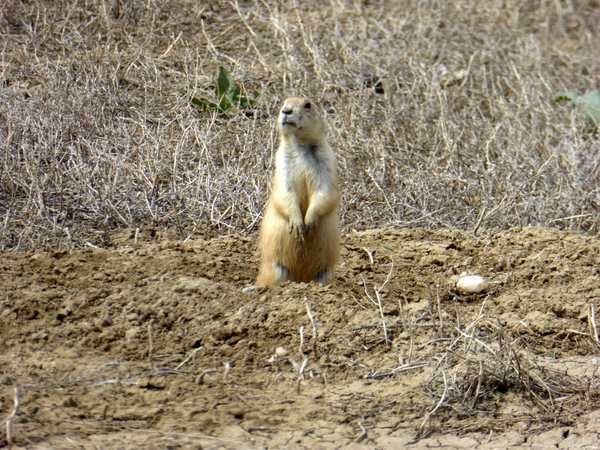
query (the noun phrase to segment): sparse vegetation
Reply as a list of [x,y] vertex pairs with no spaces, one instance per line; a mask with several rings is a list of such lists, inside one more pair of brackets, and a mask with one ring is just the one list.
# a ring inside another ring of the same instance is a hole
[[[343,193],[342,222],[345,229],[366,229],[392,223],[401,226],[502,229],[526,224],[593,232],[598,230],[600,158],[596,141],[585,134],[577,115],[566,121],[564,111],[548,104],[555,92],[576,85],[581,92],[597,89],[600,10],[593,2],[532,2],[488,0],[476,3],[387,1],[282,3],[269,1],[113,1],[66,4],[61,2],[8,2],[1,7],[0,28],[3,38],[0,80],[0,249],[26,249],[54,242],[59,238],[97,242],[107,229],[153,225],[169,228],[181,238],[255,232],[267,193],[275,138],[271,117],[285,96],[308,95],[326,109],[331,141],[339,157]],[[209,99],[215,88],[214,78],[219,66],[227,67],[244,92],[264,92],[253,107],[256,113],[224,119],[199,113],[181,93]]]

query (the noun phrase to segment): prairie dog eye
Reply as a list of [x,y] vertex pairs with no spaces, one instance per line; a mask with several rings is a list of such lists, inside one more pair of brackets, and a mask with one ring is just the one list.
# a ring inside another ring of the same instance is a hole
[[311,103],[309,102],[307,102],[304,107],[306,109],[310,109],[311,107]]

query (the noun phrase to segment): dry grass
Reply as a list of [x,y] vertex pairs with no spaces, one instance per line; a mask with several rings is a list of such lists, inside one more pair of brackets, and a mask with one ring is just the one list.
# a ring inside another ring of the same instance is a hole
[[[507,393],[518,393],[529,406],[522,409],[518,401],[513,406],[513,410],[507,410],[488,418],[487,426],[491,429],[503,429],[507,424],[521,422],[535,423],[539,427],[573,423],[581,415],[581,411],[589,411],[597,407],[599,387],[594,375],[574,376],[567,369],[569,361],[557,361],[547,356],[536,355],[528,346],[526,338],[513,336],[496,320],[491,319],[484,311],[485,301],[477,318],[463,327],[455,326],[450,332],[453,337],[444,341],[431,356],[437,364],[423,389],[425,396],[430,396],[432,407],[425,416],[418,433],[422,435],[434,429],[431,425],[432,417],[441,422],[450,417],[458,420],[456,431],[477,431],[482,425],[472,420],[473,415],[485,416],[492,412],[499,413],[498,398]],[[572,362],[578,367],[583,375],[587,362]]]
[[[566,107],[553,108],[549,103],[555,91],[569,89],[584,91],[599,87],[600,35],[600,7],[596,1],[522,0],[467,2],[355,1],[327,0],[322,2],[147,0],[88,0],[80,2],[17,1],[0,4],[0,249],[25,249],[56,242],[61,237],[79,243],[116,228],[152,225],[172,229],[179,238],[255,232],[267,193],[276,137],[270,118],[284,97],[301,94],[317,100],[327,112],[331,141],[338,154],[343,192],[342,221],[346,229],[369,229],[389,222],[403,226],[446,227],[471,230],[478,226],[497,229],[531,224],[595,233],[599,230],[600,172],[598,141],[585,134],[585,121]],[[255,110],[227,119],[194,110],[184,95],[212,96],[218,65],[224,65],[245,88],[263,92]]]
[[[571,425],[583,414],[598,409],[600,386],[595,376],[597,367],[588,357],[555,359],[552,352],[542,355],[532,349],[530,336],[515,335],[490,313],[486,299],[475,316],[466,316],[464,308],[460,308],[453,314],[439,303],[418,316],[403,310],[401,319],[388,328],[403,329],[407,336],[403,340],[410,350],[399,352],[401,364],[394,368],[375,368],[365,378],[374,380],[400,376],[404,373],[417,373],[424,370],[428,374],[424,382],[413,388],[421,410],[415,431],[418,440],[435,432],[463,434],[467,432],[487,431],[502,431],[512,424],[525,423],[543,430],[558,426]],[[386,327],[380,324],[361,327],[352,331],[361,333],[371,330],[371,337],[381,329],[379,340],[381,346],[388,341]],[[439,337],[414,348],[413,342],[423,338],[423,327],[438,330]],[[581,333],[592,340],[591,334]],[[404,396],[412,391],[407,389]]]

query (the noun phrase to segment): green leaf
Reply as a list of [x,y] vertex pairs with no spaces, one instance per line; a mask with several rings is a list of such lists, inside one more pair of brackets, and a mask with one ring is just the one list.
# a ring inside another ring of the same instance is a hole
[[252,107],[260,95],[256,90],[249,97],[232,78],[228,72],[224,67],[219,67],[219,73],[217,81],[217,85],[215,90],[218,103],[215,103],[205,98],[190,97],[190,102],[205,111],[217,111],[218,114],[225,115],[234,115],[234,109],[239,107],[245,109]]
[[190,96],[190,102],[204,110],[214,110],[218,108],[220,106],[213,102],[212,102],[205,98],[197,98],[192,96],[191,98]]
[[234,107],[234,105],[229,99],[226,95],[223,95],[220,100],[218,107],[218,110],[220,114],[228,114],[233,113],[229,111]]
[[600,124],[600,90],[593,90],[581,96],[576,91],[565,91],[567,92],[560,91],[556,93],[553,103],[557,103],[561,101],[572,101],[572,107],[585,114],[586,119],[592,128],[592,133],[596,133],[598,129],[598,125]]
[[595,129],[597,129],[600,122],[600,90],[595,90],[589,92],[579,99],[578,98],[577,106],[578,110],[586,114],[586,119],[591,126]]
[[260,95],[257,91],[254,91],[250,97],[243,95],[245,96],[240,96],[239,101],[240,107],[244,109],[247,109],[252,107],[256,102],[256,101]]
[[234,105],[238,103],[238,99],[240,92],[240,88],[231,77],[230,75],[224,67],[219,67],[219,74],[217,83],[216,92],[217,97],[220,101],[224,98],[228,99],[230,104]]

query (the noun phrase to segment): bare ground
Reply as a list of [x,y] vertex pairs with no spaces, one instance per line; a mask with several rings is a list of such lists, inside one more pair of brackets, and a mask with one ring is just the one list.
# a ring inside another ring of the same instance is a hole
[[[541,228],[522,228],[476,236],[456,231],[429,231],[422,229],[383,229],[346,235],[334,286],[287,284],[278,287],[249,289],[258,269],[253,238],[234,235],[207,240],[173,241],[161,230],[148,228],[99,237],[87,248],[70,248],[63,242],[53,250],[2,254],[0,260],[0,409],[5,419],[13,408],[16,386],[21,405],[12,423],[16,448],[94,449],[173,448],[197,449],[280,448],[294,449],[499,448],[599,448],[598,343],[595,317],[600,299],[600,241],[597,237]],[[485,293],[464,297],[453,290],[457,275],[463,272],[483,275],[490,283]],[[0,446],[8,445],[3,434]]]

